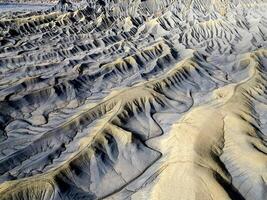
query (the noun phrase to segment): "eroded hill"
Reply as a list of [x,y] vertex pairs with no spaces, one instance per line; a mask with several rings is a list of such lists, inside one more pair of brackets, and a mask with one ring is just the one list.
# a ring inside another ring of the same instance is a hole
[[121,1],[87,1],[79,8],[68,1],[62,1],[47,11],[2,13],[0,19],[0,200],[35,199],[51,200],[96,199],[136,199],[140,200],[203,199],[238,199],[265,200],[267,192],[267,156],[267,106],[266,90],[267,82],[267,51],[266,47],[267,27],[266,2],[259,0],[233,1],[207,0]]

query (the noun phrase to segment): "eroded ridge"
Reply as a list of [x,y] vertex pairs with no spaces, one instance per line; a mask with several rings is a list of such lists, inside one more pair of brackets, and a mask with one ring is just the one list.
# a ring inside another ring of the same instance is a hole
[[267,51],[266,47],[267,29],[266,3],[260,0],[240,1],[176,1],[172,0],[156,1],[92,1],[86,0],[78,6],[68,1],[61,1],[50,10],[34,12],[1,13],[0,28],[0,199],[39,199],[47,200],[68,199],[153,199],[265,199],[267,192],[267,179],[266,156],[267,151],[266,116],[266,83]]

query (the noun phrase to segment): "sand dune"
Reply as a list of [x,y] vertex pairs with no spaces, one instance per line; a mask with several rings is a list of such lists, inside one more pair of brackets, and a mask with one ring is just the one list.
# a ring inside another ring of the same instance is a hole
[[267,3],[262,0],[229,1],[213,0],[178,1],[174,0],[120,1],[92,1],[88,0],[77,6],[68,1],[62,1],[45,11],[19,12],[0,12],[0,199],[56,200],[91,199],[107,199],[170,200],[182,199],[215,200],[234,199],[265,200],[267,193],[267,132],[267,100],[266,96],[267,76],[267,17],[266,13]]

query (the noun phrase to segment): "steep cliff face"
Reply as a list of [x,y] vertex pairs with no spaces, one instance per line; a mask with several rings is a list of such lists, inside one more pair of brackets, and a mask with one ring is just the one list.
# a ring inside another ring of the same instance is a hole
[[259,0],[234,1],[206,0],[155,0],[102,0],[97,1],[87,0],[78,5],[69,0],[62,0],[50,9],[44,11],[0,13],[0,200],[13,200],[24,199],[28,200],[119,199],[155,200],[198,199],[234,199],[265,200],[267,192],[267,160],[266,107],[267,29],[266,2]]

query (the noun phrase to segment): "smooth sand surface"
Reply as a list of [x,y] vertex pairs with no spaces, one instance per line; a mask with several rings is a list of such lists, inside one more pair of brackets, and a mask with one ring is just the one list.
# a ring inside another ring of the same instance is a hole
[[0,12],[0,200],[91,200],[95,199],[118,200],[223,200],[232,199],[265,200],[267,196],[267,13],[267,3],[262,0],[180,0],[153,0],[91,1],[84,1],[80,6],[73,5],[68,1],[61,2],[47,10],[27,12]]

